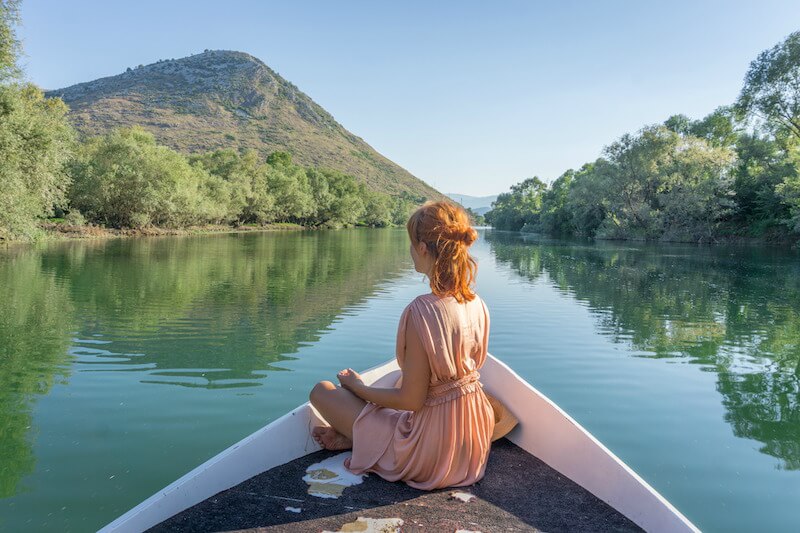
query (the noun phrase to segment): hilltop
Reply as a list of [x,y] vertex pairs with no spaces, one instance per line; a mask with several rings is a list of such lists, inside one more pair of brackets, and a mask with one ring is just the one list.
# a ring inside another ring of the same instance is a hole
[[154,134],[159,142],[184,153],[197,153],[221,148],[254,149],[264,157],[277,150],[289,151],[296,162],[309,166],[332,168],[355,176],[371,189],[397,196],[404,192],[417,197],[444,199],[443,195],[376,151],[361,138],[349,132],[313,100],[258,59],[248,54],[234,51],[208,51],[180,59],[163,60],[129,69],[125,73],[46,92],[48,97],[61,97],[70,107],[69,118],[76,129],[84,136],[103,134],[117,127],[140,125]]

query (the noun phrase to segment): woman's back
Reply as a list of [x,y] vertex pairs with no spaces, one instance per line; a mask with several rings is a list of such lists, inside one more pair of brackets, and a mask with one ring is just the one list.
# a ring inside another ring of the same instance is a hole
[[480,385],[478,371],[487,357],[490,313],[473,289],[478,264],[467,250],[478,236],[463,208],[453,203],[428,201],[413,212],[406,225],[410,242],[409,251],[416,271],[426,276],[432,293],[417,296],[402,312],[397,331],[396,356],[402,371],[402,383],[392,388],[369,386],[350,368],[338,373],[341,389],[326,381],[319,382],[311,392],[311,401],[334,428],[314,427],[315,439],[329,449],[353,448],[348,467],[355,473],[375,472],[390,481],[401,480],[416,488],[430,489],[471,484],[483,477],[495,422],[493,409]]
[[405,351],[406,328],[413,328],[419,335],[431,367],[431,381],[424,407],[416,412],[391,409],[372,404],[366,406],[354,424],[353,455],[350,461],[350,469],[357,473],[374,472],[391,481],[403,480],[413,487],[429,490],[442,487],[470,485],[483,476],[490,446],[495,416],[478,380],[478,370],[486,359],[489,328],[489,313],[483,301],[477,296],[471,301],[460,303],[451,297],[440,297],[434,294],[425,294],[414,299],[403,311],[398,328],[396,357],[402,370]]
[[476,295],[472,301],[460,303],[452,296],[441,297],[430,293],[416,297],[406,308],[402,314],[398,328],[398,344],[396,353],[401,369],[404,350],[404,331],[410,325],[417,332],[423,344],[431,366],[431,385],[461,378],[479,369],[484,363],[487,353],[490,321],[488,310],[480,297]]

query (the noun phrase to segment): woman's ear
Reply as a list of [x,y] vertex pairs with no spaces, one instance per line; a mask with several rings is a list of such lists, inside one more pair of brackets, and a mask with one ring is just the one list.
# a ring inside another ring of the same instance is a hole
[[419,241],[416,246],[418,255],[422,257],[426,256],[428,254],[428,250],[427,247],[423,241]]

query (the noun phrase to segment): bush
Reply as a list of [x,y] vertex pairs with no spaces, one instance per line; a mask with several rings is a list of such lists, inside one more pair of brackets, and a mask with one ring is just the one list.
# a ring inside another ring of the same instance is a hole
[[85,218],[78,209],[72,209],[65,215],[64,219],[64,223],[73,226],[82,226],[86,224]]
[[153,135],[137,127],[115,131],[105,136],[91,139],[82,146],[71,168],[74,184],[70,194],[72,206],[80,210],[91,221],[117,227],[141,228],[152,225],[171,227],[179,227],[211,220],[225,219],[229,193],[217,177],[211,176],[201,167],[192,165],[181,155],[166,147],[157,145]]

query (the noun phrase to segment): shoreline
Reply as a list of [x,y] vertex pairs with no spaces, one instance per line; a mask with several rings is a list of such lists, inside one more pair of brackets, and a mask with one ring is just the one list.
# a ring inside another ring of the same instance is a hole
[[747,246],[788,246],[792,249],[800,248],[800,237],[770,238],[730,235],[722,236],[704,241],[678,240],[631,238],[612,238],[590,237],[556,236],[534,232],[523,232],[519,230],[496,230],[517,233],[524,236],[541,237],[560,240],[585,240],[595,243],[619,243],[656,244],[668,244],[672,245],[681,244],[701,246],[722,246],[726,245]]
[[79,226],[53,222],[42,222],[39,227],[43,232],[43,238],[31,241],[20,240],[6,241],[0,240],[0,246],[33,245],[54,242],[62,242],[76,240],[84,240],[147,237],[205,235],[233,233],[242,233],[276,231],[292,231],[318,229],[291,223],[281,223],[258,226],[251,226],[205,225],[182,228],[169,228],[153,227],[137,229],[127,228],[108,228],[103,226],[89,225]]
[[[39,226],[43,233],[43,238],[31,241],[19,240],[7,241],[0,239],[0,246],[33,245],[52,242],[63,242],[77,240],[147,237],[204,235],[280,231],[289,231],[331,229],[335,228],[304,226],[294,223],[277,223],[254,226],[247,225],[235,226],[210,224],[180,228],[151,227],[138,229],[128,228],[112,228],[96,225],[72,225],[56,222],[42,222]],[[730,235],[702,242],[693,241],[608,238],[587,238],[594,243],[628,242],[642,244],[686,244],[702,246],[736,245],[749,246],[788,246],[792,249],[800,249],[800,238],[780,239]],[[476,229],[488,229],[518,234],[522,236],[541,237],[549,239],[583,240],[584,238],[554,236],[536,232],[525,232],[518,230],[497,230],[490,226],[475,226]]]

